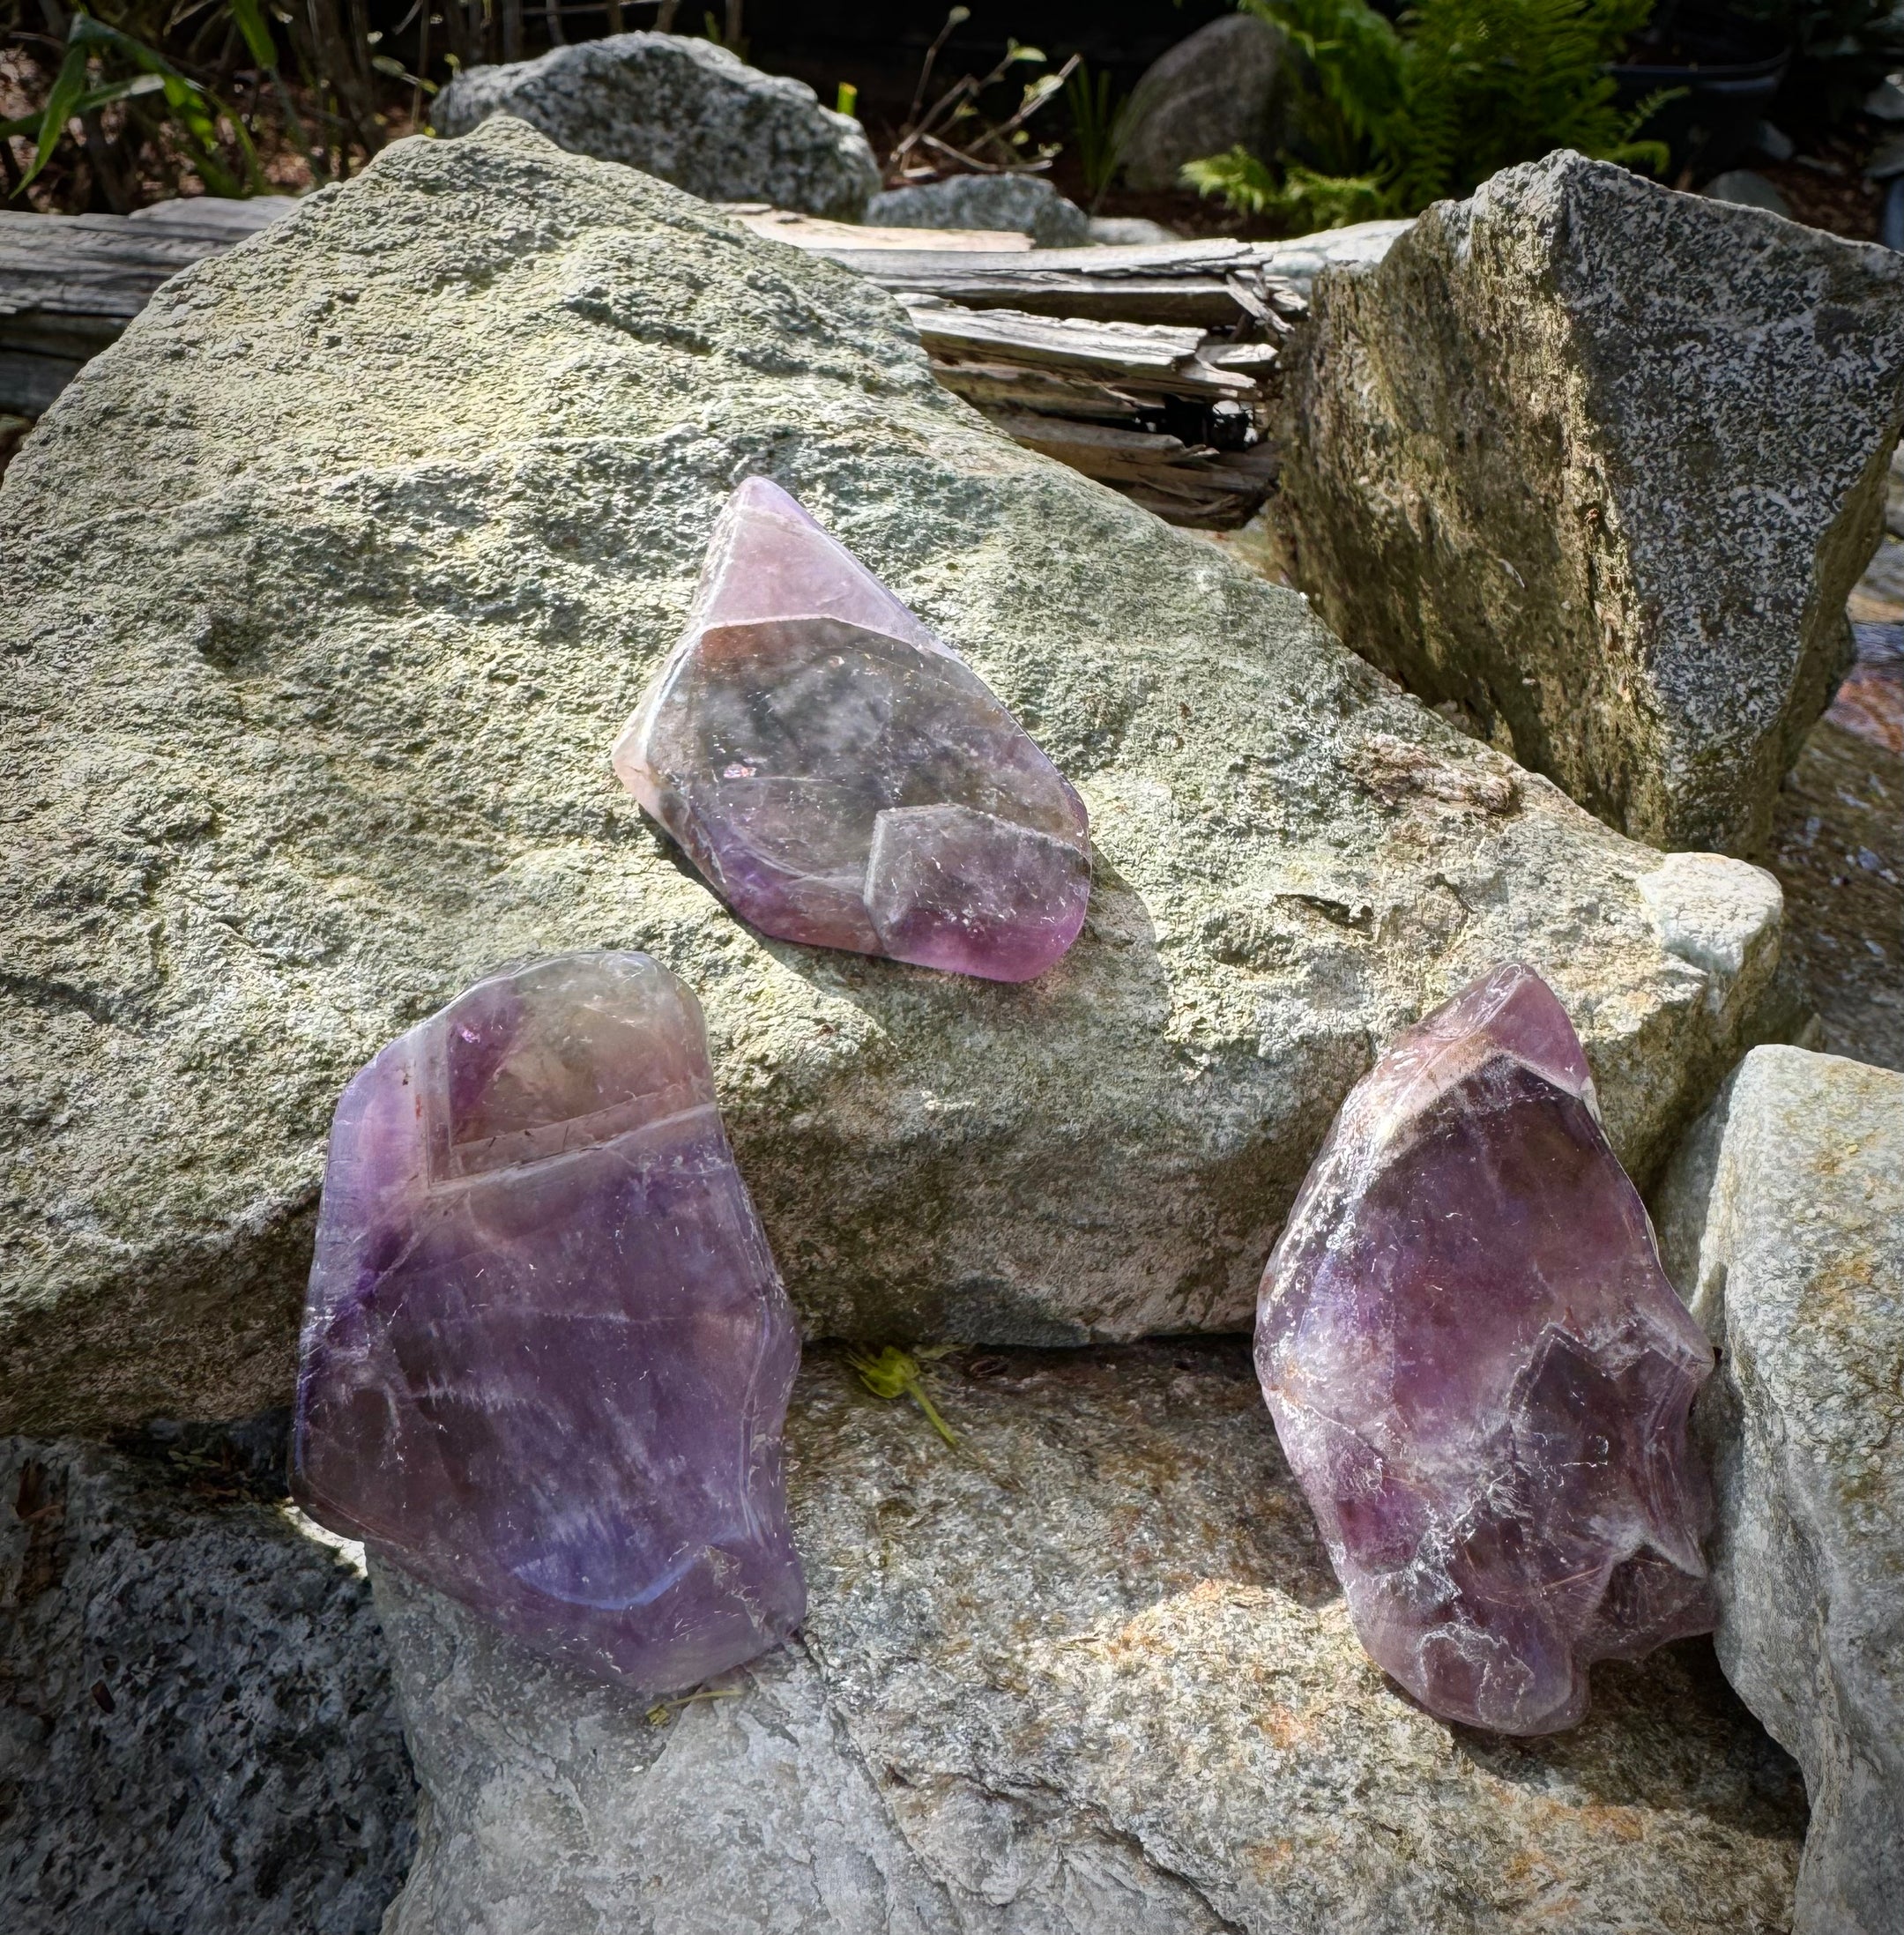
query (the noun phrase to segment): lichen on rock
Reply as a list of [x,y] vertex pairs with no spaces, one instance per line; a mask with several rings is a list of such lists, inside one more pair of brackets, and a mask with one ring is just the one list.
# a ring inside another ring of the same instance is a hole
[[1751,856],[1765,845],[1780,781],[1851,658],[1844,601],[1879,538],[1885,466],[1904,416],[1904,264],[1890,251],[1659,185],[1566,151],[1497,174],[1465,201],[1434,204],[1373,263],[1324,274],[1282,361],[1281,439],[1288,456],[1270,513],[1287,567],[1339,636],[1417,692],[1636,838]]

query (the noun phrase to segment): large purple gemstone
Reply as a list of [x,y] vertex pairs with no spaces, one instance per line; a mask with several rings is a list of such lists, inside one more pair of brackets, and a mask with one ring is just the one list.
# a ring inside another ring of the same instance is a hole
[[1373,1658],[1436,1715],[1503,1732],[1536,1734],[1575,1724],[1584,1714],[1591,1660],[1639,1656],[1666,1640],[1711,1629],[1714,1612],[1701,1551],[1710,1497],[1687,1439],[1687,1412],[1713,1352],[1661,1271],[1648,1217],[1603,1133],[1583,1052],[1565,1010],[1538,976],[1509,964],[1476,981],[1398,1039],[1350,1095],[1309,1172],[1262,1280],[1256,1336],[1257,1369],[1284,1449],[1315,1513],[1361,1639]]
[[1057,962],[1082,928],[1090,887],[1088,817],[1079,797],[982,680],[776,484],[753,476],[736,489],[715,530],[689,625],[613,751],[616,772],[730,907],[768,934],[1005,981],[1028,980]]
[[485,980],[383,1050],[345,1090],[333,1125],[302,1342],[294,1451],[294,1492],[306,1509],[542,1650],[657,1693],[688,1686],[777,1642],[803,1616],[804,1581],[785,1515],[779,1436],[800,1350],[791,1309],[717,1111],[699,1003],[674,976],[640,953],[564,955]]

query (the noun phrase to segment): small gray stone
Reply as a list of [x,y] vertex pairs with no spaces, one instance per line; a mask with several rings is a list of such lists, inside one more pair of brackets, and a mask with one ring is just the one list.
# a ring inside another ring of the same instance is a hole
[[1098,246],[1154,246],[1172,243],[1184,238],[1164,224],[1144,218],[1109,218],[1093,217],[1089,220],[1086,238],[1090,244]]
[[1789,205],[1776,186],[1764,175],[1752,169],[1737,168],[1723,172],[1710,181],[1702,191],[1708,197],[1739,205],[1758,208],[1788,218],[1792,214]]
[[[100,1935],[177,1930],[218,1935],[374,1935],[411,1859],[414,1791],[361,1554],[353,1564],[325,1535],[308,1537],[285,1506],[242,1496],[244,1467],[231,1440],[172,1440],[169,1458],[123,1456],[77,1444],[0,1440],[0,1923],[11,1935]],[[263,1438],[282,1474],[284,1418]]]
[[1184,164],[1242,145],[1267,156],[1274,147],[1276,116],[1288,46],[1281,30],[1253,14],[1236,13],[1214,20],[1165,52],[1142,76],[1131,97],[1130,121],[1122,147],[1124,177],[1134,190],[1154,190],[1177,188]]
[[1655,1202],[1663,1261],[1721,1351],[1720,1369],[1701,1396],[1696,1421],[1713,1458],[1720,1509],[1712,1554],[1722,1609],[1717,1651],[1732,1685],[1804,1767],[1812,1816],[1797,1893],[1796,1935],[1894,1935],[1904,1895],[1904,1075],[1793,1047],[1754,1050],[1677,1157]]
[[450,1603],[387,1573],[377,1586],[428,1805],[417,1866],[392,1916],[390,1935],[1465,1935],[1655,1929],[1767,1935],[1785,1930],[1804,1818],[1798,1774],[1722,1684],[1703,1640],[1595,1671],[1592,1711],[1573,1733],[1513,1742],[1443,1725],[1400,1694],[1360,1649],[1305,1502],[1281,1455],[1242,1340],[951,1359],[926,1373],[959,1443],[948,1448],[911,1405],[873,1400],[833,1355],[810,1356],[789,1418],[790,1495],[813,1592],[802,1639],[651,1723],[628,1700],[532,1661]]
[[[1645,1177],[1747,1046],[1789,1024],[1774,945],[1702,963],[1668,945],[1640,882],[1661,863],[1496,754],[1461,737],[1328,636],[1302,600],[1073,472],[1019,449],[935,383],[900,306],[838,265],[754,236],[652,177],[570,154],[502,116],[460,141],[405,141],[227,257],[176,279],[61,398],[0,483],[0,649],[11,705],[31,720],[0,778],[0,1421],[53,1431],[249,1410],[287,1396],[329,1120],[345,1081],[387,1040],[504,960],[582,947],[645,948],[700,994],[728,1133],[808,1334],[1040,1343],[1245,1325],[1273,1235],[1337,1105],[1382,1042],[1478,971],[1518,957],[1551,979],[1583,1034],[1616,1149]],[[718,506],[751,471],[779,480],[976,666],[1089,802],[1096,870],[1086,930],[1060,966],[1019,988],[761,940],[685,870],[613,776],[606,752],[680,629]]]
[[759,202],[840,220],[859,221],[879,183],[878,167],[859,122],[823,108],[805,82],[760,73],[707,39],[636,32],[558,48],[532,61],[468,69],[444,88],[432,107],[432,124],[445,136],[464,135],[491,115],[503,113],[526,122],[568,150],[639,168],[711,202]]
[[1383,259],[1395,241],[1413,226],[1413,219],[1385,218],[1259,245],[1265,267],[1272,273],[1290,281],[1306,294],[1316,277],[1328,269],[1360,270],[1372,268]]
[[1339,634],[1432,704],[1458,709],[1475,733],[1551,777],[1607,822],[1659,845],[1754,853],[1765,845],[1779,783],[1851,656],[1844,601],[1879,537],[1886,463],[1904,416],[1904,263],[1889,251],[1650,182],[1564,151],[1497,175],[1466,201],[1437,203],[1371,269],[1323,274],[1282,359],[1281,487],[1270,501],[1287,570]]
[[886,190],[871,198],[865,219],[870,225],[904,227],[1010,231],[1028,234],[1039,248],[1079,247],[1090,240],[1090,221],[1082,209],[1060,195],[1049,181],[1035,175],[963,174],[929,183]]

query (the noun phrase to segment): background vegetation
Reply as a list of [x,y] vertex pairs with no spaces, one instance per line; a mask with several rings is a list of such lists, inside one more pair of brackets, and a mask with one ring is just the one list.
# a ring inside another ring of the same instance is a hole
[[[1655,117],[1607,71],[1625,49],[1671,57],[1679,11],[1694,9],[1792,53],[1775,117],[1801,140],[1840,140],[1875,80],[1904,63],[1903,0],[1241,0],[1289,33],[1298,52],[1280,146],[1209,158],[1193,172],[1208,212],[1184,197],[1132,197],[1118,178],[1137,71],[1094,42],[1089,67],[1077,57],[1090,33],[1069,0],[985,0],[899,27],[898,13],[831,4],[726,0],[0,0],[0,199],[15,209],[125,211],[166,195],[289,192],[355,172],[383,145],[425,123],[431,94],[460,67],[525,56],[560,42],[649,26],[703,33],[812,80],[829,101],[842,80],[862,81],[860,110],[895,181],[969,167],[1042,167],[1076,198],[1111,212],[1154,213],[1181,227],[1286,230],[1410,210],[1560,144],[1664,170],[1663,135],[1678,143],[1684,109]],[[1204,0],[1122,0],[1118,32],[1133,45],[1164,45],[1211,14]],[[1008,25],[1038,39],[1030,47],[1002,31]],[[852,29],[867,57],[856,70]]]

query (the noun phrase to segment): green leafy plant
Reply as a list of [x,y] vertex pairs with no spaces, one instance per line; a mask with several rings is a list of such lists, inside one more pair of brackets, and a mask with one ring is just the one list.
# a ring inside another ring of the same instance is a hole
[[[889,1345],[874,1353],[855,1351],[847,1352],[847,1361],[866,1389],[876,1396],[890,1401],[909,1395],[931,1425],[948,1446],[956,1446],[957,1439],[925,1390],[922,1380],[922,1367],[918,1357]],[[923,1350],[918,1356],[930,1358],[944,1354],[944,1346]]]
[[1093,73],[1081,62],[1066,80],[1064,92],[1073,139],[1091,209],[1095,211],[1117,174],[1135,124],[1138,105],[1136,95],[1114,92],[1112,76],[1106,70]]
[[1640,138],[1640,130],[1667,97],[1662,93],[1623,112],[1607,64],[1621,43],[1646,22],[1653,0],[1423,0],[1394,24],[1361,0],[1240,0],[1245,9],[1283,28],[1301,56],[1304,80],[1294,105],[1290,145],[1274,168],[1242,148],[1188,165],[1184,179],[1245,214],[1273,214],[1326,227],[1381,215],[1413,213],[1436,198],[1464,193],[1501,167],[1564,147],[1657,172],[1668,164],[1664,144]]
[[[85,12],[77,11],[70,19],[65,53],[45,103],[37,115],[0,125],[0,138],[22,134],[35,139],[34,154],[15,192],[24,190],[44,168],[69,123],[102,106],[150,93],[162,93],[169,115],[188,143],[193,165],[212,193],[228,197],[266,188],[253,145],[235,114],[144,41]],[[227,168],[219,153],[220,117],[234,136],[242,158],[242,182]],[[114,63],[130,65],[137,71],[132,76],[109,81],[95,77],[94,69]],[[254,13],[255,0],[245,1]]]
[[970,18],[970,9],[961,5],[950,8],[942,28],[926,50],[909,114],[883,165],[882,178],[889,188],[958,172],[1001,173],[1027,172],[1046,166],[1058,151],[1054,144],[1032,148],[1026,123],[1061,91],[1080,63],[1075,54],[1054,72],[1046,72],[1024,84],[1017,108],[1002,120],[995,120],[980,107],[980,100],[1021,64],[1044,65],[1046,58],[1041,50],[1008,37],[1005,56],[985,76],[967,74],[947,87],[927,106],[928,92],[937,59],[956,28]]

